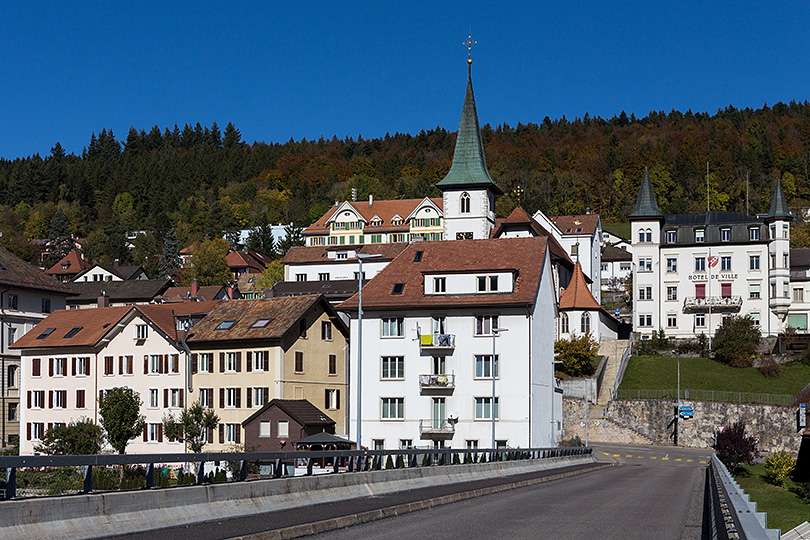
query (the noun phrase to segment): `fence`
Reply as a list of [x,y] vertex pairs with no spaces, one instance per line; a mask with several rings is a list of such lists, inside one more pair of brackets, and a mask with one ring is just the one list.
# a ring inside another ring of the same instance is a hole
[[320,473],[335,474],[395,468],[410,468],[484,462],[543,459],[559,457],[592,455],[591,448],[473,449],[436,449],[315,451],[181,454],[110,454],[79,456],[0,456],[0,469],[6,469],[5,482],[0,479],[0,499],[13,499],[19,497],[36,497],[133,489],[168,487],[180,485],[241,481],[262,478],[277,478],[296,475],[296,464],[302,475],[313,475],[317,466]]
[[[685,400],[713,402],[739,403],[790,406],[794,405],[795,399],[793,395],[785,394],[774,394],[747,392],[738,392],[710,390],[680,389],[680,399]],[[618,389],[616,398],[622,400],[641,399],[678,400],[676,389]]]
[[626,348],[622,355],[620,363],[614,384],[613,395],[614,399],[618,397],[618,388],[622,380],[629,361],[632,346],[631,348],[632,341],[630,339]]

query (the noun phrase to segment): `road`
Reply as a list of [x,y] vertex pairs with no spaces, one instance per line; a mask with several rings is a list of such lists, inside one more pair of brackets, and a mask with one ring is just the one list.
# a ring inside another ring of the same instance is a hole
[[468,540],[500,538],[599,539],[670,539],[674,540],[699,539],[701,535],[703,493],[706,463],[710,455],[709,451],[663,447],[597,446],[595,451],[600,460],[615,460],[619,466],[587,474],[468,500],[310,537],[319,540],[335,540],[364,538],[387,539],[414,538],[461,538]]

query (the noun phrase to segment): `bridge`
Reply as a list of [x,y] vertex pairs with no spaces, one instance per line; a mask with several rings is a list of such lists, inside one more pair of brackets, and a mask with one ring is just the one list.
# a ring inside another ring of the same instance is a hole
[[[244,539],[291,538],[319,533],[315,538],[373,537],[400,538],[404,536],[489,538],[498,537],[597,538],[778,538],[778,532],[766,530],[764,520],[736,489],[724,468],[705,451],[664,447],[596,447],[592,449],[539,449],[355,451],[174,455],[26,456],[0,457],[0,467],[6,468],[5,501],[0,502],[0,535],[4,538],[111,538]],[[112,466],[123,465],[143,476],[140,490],[104,491],[98,485]],[[194,474],[181,474],[173,481],[192,485],[164,488],[168,469],[156,464],[187,464],[193,459]],[[42,473],[74,480],[61,485],[41,480]]]

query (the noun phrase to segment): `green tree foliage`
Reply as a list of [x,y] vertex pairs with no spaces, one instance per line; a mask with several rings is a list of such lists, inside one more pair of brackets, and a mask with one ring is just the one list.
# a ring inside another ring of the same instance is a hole
[[50,256],[50,263],[54,264],[66,256],[74,248],[69,219],[63,210],[60,207],[56,212],[51,220],[48,235],[49,240],[52,244]]
[[751,318],[747,316],[742,317],[734,315],[726,318],[718,329],[712,342],[712,348],[715,358],[719,361],[735,367],[750,367],[757,353],[761,336],[760,331]]
[[270,257],[274,257],[276,251],[274,238],[272,232],[272,228],[270,224],[265,221],[249,232],[247,243],[248,249],[256,251]]
[[216,285],[221,286],[230,284],[233,280],[233,276],[228,265],[226,258],[229,251],[228,241],[218,238],[203,242],[194,252],[192,258],[192,266],[189,273],[189,279],[197,279],[199,285],[203,286]]
[[43,454],[56,455],[80,455],[97,454],[102,450],[104,439],[104,433],[102,427],[96,424],[91,420],[86,418],[63,425],[57,425],[47,430],[40,444],[34,447],[35,451]]
[[285,226],[285,237],[278,242],[278,254],[283,257],[292,247],[299,246],[303,246],[305,241],[302,232],[304,228],[296,226],[292,223]]
[[777,486],[782,486],[785,479],[789,477],[795,468],[796,464],[796,460],[792,457],[791,453],[785,450],[772,452],[766,459],[765,464],[765,477],[768,482]]
[[139,413],[142,403],[139,394],[129,387],[116,387],[104,392],[99,404],[99,413],[101,425],[106,433],[106,438],[110,445],[120,454],[124,454],[128,442],[141,434],[145,424],[145,417]]
[[206,440],[206,433],[218,427],[219,418],[212,409],[204,407],[197,401],[181,413],[178,419],[173,414],[169,413],[163,416],[163,424],[164,434],[170,439],[177,439],[184,438],[190,450],[195,453],[201,452]]
[[260,277],[255,281],[255,290],[264,292],[272,288],[277,283],[284,280],[284,266],[280,259],[276,259],[271,262],[263,271]]
[[716,442],[713,447],[719,459],[729,468],[730,472],[735,473],[740,464],[750,464],[759,454],[757,447],[757,442],[754,437],[745,435],[746,424],[742,421],[738,421],[732,425],[727,427],[721,432],[717,434]]
[[182,260],[180,256],[180,249],[174,229],[170,229],[166,234],[164,239],[162,252],[159,259],[157,276],[160,278],[171,278],[178,274],[182,266]]
[[597,354],[599,346],[589,334],[572,336],[570,340],[560,340],[556,341],[554,347],[556,360],[562,361],[562,371],[574,377],[591,376],[595,371],[595,367],[593,364],[593,358]]

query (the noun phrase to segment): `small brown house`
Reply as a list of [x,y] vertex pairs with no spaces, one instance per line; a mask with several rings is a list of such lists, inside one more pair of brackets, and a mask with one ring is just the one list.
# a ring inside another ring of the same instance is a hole
[[270,451],[295,450],[290,443],[311,435],[323,432],[334,434],[336,422],[307,400],[295,400],[273,399],[245,420],[242,424],[245,436],[245,450],[250,451]]

